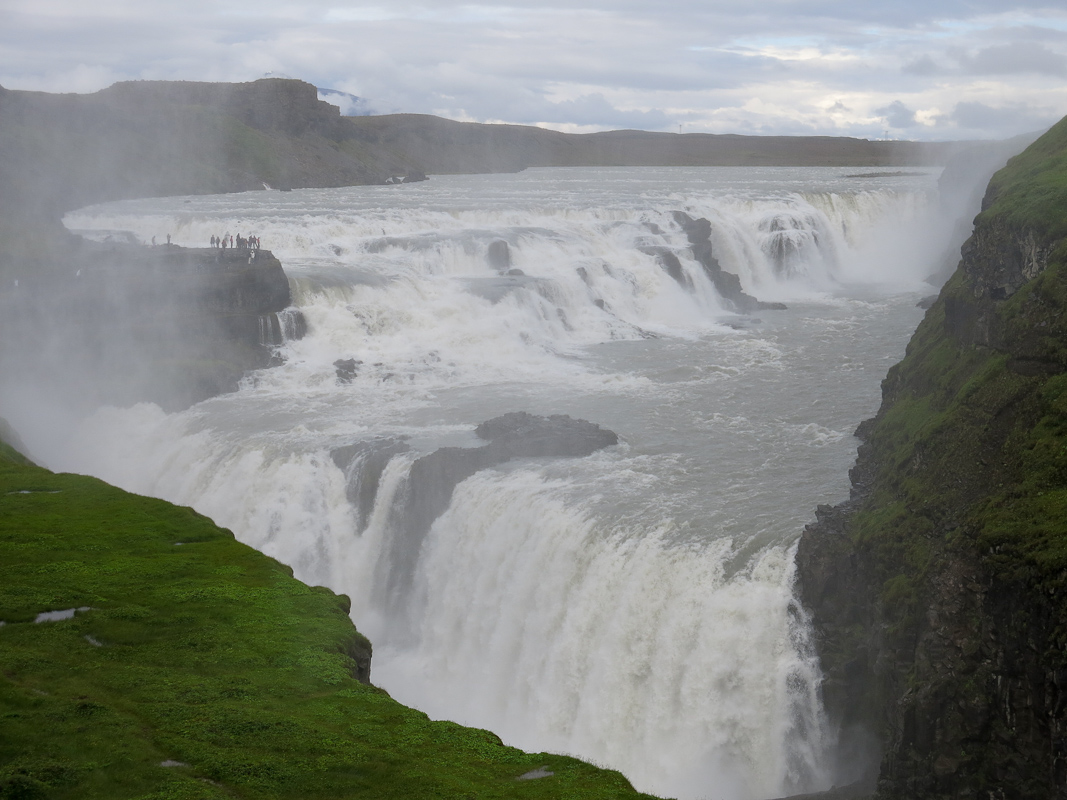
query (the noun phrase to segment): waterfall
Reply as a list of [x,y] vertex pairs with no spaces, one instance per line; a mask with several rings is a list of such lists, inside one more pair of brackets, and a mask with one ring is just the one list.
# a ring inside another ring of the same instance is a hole
[[[917,322],[928,251],[935,254],[933,176],[857,182],[839,170],[532,170],[512,176],[450,176],[404,187],[361,187],[115,203],[73,212],[66,223],[81,230],[173,231],[176,244],[195,245],[224,230],[254,233],[286,264],[296,308],[276,321],[280,365],[248,375],[239,391],[170,415],[151,405],[99,409],[62,442],[34,437],[31,410],[10,413],[30,447],[52,467],[89,472],[128,489],[193,506],[262,551],[291,565],[300,579],[351,595],[353,620],[375,643],[373,680],[429,714],[492,729],[513,745],[573,753],[623,771],[639,789],[679,797],[750,800],[827,787],[834,780],[823,759],[833,739],[819,705],[820,676],[803,611],[793,598],[793,547],[816,505],[842,498],[855,449],[854,426],[875,410],[880,380]],[[586,419],[617,432],[619,443],[579,457],[522,457],[469,470],[448,485],[441,508],[413,534],[405,510],[422,477],[413,465],[444,448],[479,448],[475,425],[513,410]],[[739,313],[721,294],[674,215],[707,220],[713,258],[755,299],[784,302],[789,309]]]

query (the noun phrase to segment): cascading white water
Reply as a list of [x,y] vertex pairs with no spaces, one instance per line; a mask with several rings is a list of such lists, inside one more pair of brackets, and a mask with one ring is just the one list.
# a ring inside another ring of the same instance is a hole
[[[790,592],[792,568],[788,547],[763,548],[734,572],[729,569],[736,543],[724,538],[703,546],[677,546],[667,519],[656,529],[604,522],[602,516],[563,501],[537,471],[521,470],[505,475],[479,475],[467,481],[437,525],[420,558],[415,605],[416,645],[389,653],[400,682],[417,688],[410,697],[433,715],[452,716],[460,697],[463,720],[489,726],[520,747],[581,753],[603,763],[626,766],[632,780],[667,793],[700,796],[734,782],[735,790],[769,797],[785,787],[820,784],[818,756],[825,745],[816,694],[818,675]],[[439,686],[447,686],[454,696],[440,694]]]
[[[21,425],[30,447],[55,467],[90,472],[129,489],[192,505],[265,552],[292,565],[300,578],[350,594],[355,621],[376,643],[373,678],[397,697],[432,714],[496,730],[509,744],[574,753],[622,770],[642,790],[687,797],[760,798],[825,787],[830,740],[818,701],[819,676],[802,611],[793,598],[792,546],[817,504],[842,499],[855,446],[850,431],[875,409],[879,382],[920,317],[913,305],[937,251],[932,175],[850,179],[845,170],[786,169],[534,170],[519,175],[438,177],[424,184],[156,200],[93,207],[69,216],[69,228],[132,231],[144,240],[171,233],[176,244],[203,246],[212,234],[253,233],[283,260],[309,334],[280,348],[285,364],[249,376],[241,390],[169,416],[154,406],[99,410],[61,445]],[[618,432],[621,444],[584,458],[518,460],[477,472],[457,485],[446,510],[422,536],[419,552],[397,554],[400,511],[412,462],[442,446],[476,446],[475,424],[513,410],[583,417]],[[755,318],[731,314],[674,219],[674,211],[709,219],[715,257],[754,296],[790,305]],[[405,570],[401,601],[386,601],[382,581]],[[357,454],[344,464],[334,454],[346,446]],[[351,358],[351,375],[334,364]]]

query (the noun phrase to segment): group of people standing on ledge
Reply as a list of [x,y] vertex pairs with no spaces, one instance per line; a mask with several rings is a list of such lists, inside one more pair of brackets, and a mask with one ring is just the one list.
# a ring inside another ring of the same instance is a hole
[[260,239],[255,236],[243,237],[239,234],[235,237],[228,233],[221,237],[211,235],[211,247],[224,249],[229,248],[258,250],[260,247]]

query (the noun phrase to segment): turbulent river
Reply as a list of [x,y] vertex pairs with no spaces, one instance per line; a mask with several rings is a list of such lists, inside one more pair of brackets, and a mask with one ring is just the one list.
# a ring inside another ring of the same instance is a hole
[[[819,670],[793,590],[793,549],[817,504],[844,500],[857,443],[852,430],[877,409],[880,382],[922,315],[915,302],[935,289],[924,282],[942,245],[935,174],[853,177],[854,169],[536,169],[513,175],[441,176],[419,184],[133,201],[90,207],[67,217],[72,230],[118,230],[202,248],[213,234],[254,234],[283,261],[309,330],[280,348],[281,365],[248,376],[240,390],[169,415],[153,405],[99,409],[62,442],[27,441],[53,468],[91,473],[130,490],[193,506],[262,551],[293,566],[298,578],[351,595],[353,619],[375,644],[373,679],[396,698],[427,713],[496,731],[509,745],[574,754],[623,771],[640,790],[680,797],[763,798],[830,786],[832,738],[818,700]],[[413,554],[392,546],[398,505],[415,459],[443,446],[477,446],[476,424],[513,410],[586,419],[617,432],[620,444],[581,458],[521,459],[477,472],[459,484]],[[788,309],[732,314],[693,255],[673,211],[711,221],[714,254],[750,294]],[[383,581],[401,571],[403,592],[385,592]],[[664,252],[676,254],[682,271],[665,269]],[[340,377],[335,362],[349,359],[354,369]],[[331,454],[349,446],[347,462]]]

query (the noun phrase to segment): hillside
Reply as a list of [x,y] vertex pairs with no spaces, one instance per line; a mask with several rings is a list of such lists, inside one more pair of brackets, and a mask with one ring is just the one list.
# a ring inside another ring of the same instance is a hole
[[369,684],[371,647],[348,620],[348,598],[294,580],[290,569],[244,545],[190,509],[132,495],[88,477],[53,473],[34,466],[0,441],[0,798],[207,800],[214,798],[486,798],[641,798],[621,775],[560,755],[526,753],[503,745],[493,733],[430,720]]
[[768,137],[654,133],[629,131],[576,135],[522,126],[463,123],[422,115],[405,114],[374,117],[341,117],[338,108],[319,100],[313,85],[290,79],[266,79],[240,84],[145,81],[120,83],[89,95],[0,90],[0,273],[24,272],[54,262],[63,233],[57,222],[64,212],[92,203],[132,197],[214,193],[282,188],[380,184],[401,176],[414,181],[436,173],[513,171],[543,166],[652,165],[891,165],[943,163],[958,146],[821,137]]
[[426,174],[494,172],[516,171],[535,167],[611,166],[893,166],[943,164],[959,148],[958,144],[875,141],[838,137],[790,137],[663,133],[627,130],[585,134],[566,134],[534,127],[464,123],[424,115],[400,114],[349,119],[350,126],[368,144],[385,145]]
[[852,499],[834,508],[822,507],[801,541],[798,558],[802,595],[813,616],[826,675],[825,696],[830,713],[842,724],[842,760],[854,765],[864,758],[879,775],[879,798],[1067,797],[1067,312],[1067,123],[1064,119],[994,176],[958,269],[914,335],[904,360],[884,379],[882,408],[858,433],[864,441],[852,477]]

